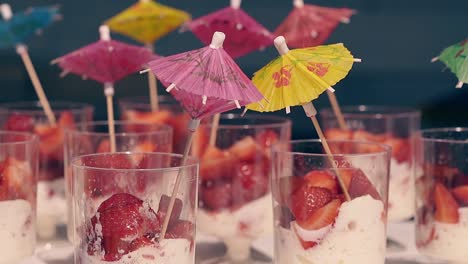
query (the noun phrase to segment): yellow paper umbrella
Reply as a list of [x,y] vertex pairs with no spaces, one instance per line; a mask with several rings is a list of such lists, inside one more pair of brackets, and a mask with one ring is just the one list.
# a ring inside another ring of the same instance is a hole
[[[140,0],[140,1],[106,21],[105,24],[113,31],[129,37],[144,44],[154,52],[154,43],[159,39],[171,32],[175,30],[191,18],[189,14],[183,11],[157,3],[151,0]],[[150,92],[151,106],[153,111],[157,111],[158,107],[157,90],[156,81],[153,75],[149,73],[148,77]]]
[[343,44],[338,44],[319,46],[301,49],[289,50],[284,37],[280,36],[275,39],[274,43],[280,55],[280,56],[254,74],[253,82],[265,97],[261,102],[248,105],[246,109],[262,112],[270,112],[285,109],[288,114],[291,106],[302,106],[306,114],[311,120],[321,140],[325,151],[329,157],[332,165],[345,195],[346,199],[350,200],[349,195],[340,175],[335,163],[330,149],[319,124],[316,118],[317,112],[311,101],[319,97],[319,95],[328,90],[334,92],[333,86],[347,76],[352,67],[354,62],[360,62],[360,59],[355,59]]

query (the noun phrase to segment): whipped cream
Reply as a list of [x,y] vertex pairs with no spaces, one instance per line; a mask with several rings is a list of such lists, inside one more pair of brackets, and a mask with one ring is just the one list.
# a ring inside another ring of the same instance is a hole
[[245,204],[236,210],[226,209],[216,212],[207,211],[201,208],[198,210],[197,217],[197,226],[200,231],[201,232],[207,235],[212,235],[223,239],[242,238],[255,239],[264,234],[272,232],[273,224],[272,220],[273,218],[271,194],[268,194],[260,198]]
[[9,200],[9,201],[0,201],[0,212],[2,212],[2,216],[0,218],[0,264],[9,264],[16,263],[32,255],[35,248],[35,236],[33,212],[32,208],[29,202],[25,200]]
[[60,224],[66,224],[67,220],[67,208],[66,204],[64,178],[51,181],[42,181],[38,182],[37,201],[37,229],[39,237],[46,239],[50,239],[56,235],[56,226]]
[[434,236],[432,240],[428,241],[427,245],[419,248],[422,253],[432,257],[441,259],[457,263],[466,263],[468,260],[468,252],[466,246],[468,242],[468,208],[459,208],[459,223],[455,224],[444,223],[436,221],[433,226],[428,228],[434,228]]
[[415,186],[412,165],[408,162],[398,163],[395,159],[391,158],[389,188],[389,196],[388,221],[397,221],[406,220],[414,216],[415,208],[414,204],[415,196]]
[[191,244],[189,240],[185,239],[166,239],[162,241],[156,246],[148,246],[142,247],[137,250],[124,255],[120,260],[110,262],[101,260],[100,256],[90,256],[86,254],[80,256],[82,263],[91,264],[107,264],[111,263],[116,264],[152,264],[156,263],[161,264],[177,264],[194,263],[194,255],[192,250],[191,252]]
[[[313,264],[317,263],[324,264],[350,264],[354,263],[365,264],[383,264],[385,260],[386,236],[386,230],[382,215],[384,211],[384,205],[382,201],[373,199],[370,195],[366,195],[342,204],[334,225],[329,231],[321,240],[319,244],[311,248],[305,250],[302,246],[296,233],[293,229],[286,229],[277,225],[275,245],[277,263],[286,264]],[[301,232],[300,234],[303,239],[308,237]]]

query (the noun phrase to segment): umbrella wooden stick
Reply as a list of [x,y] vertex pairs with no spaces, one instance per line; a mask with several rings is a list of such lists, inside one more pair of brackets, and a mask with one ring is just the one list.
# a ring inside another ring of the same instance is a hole
[[[43,89],[42,85],[36,72],[25,45],[19,44],[16,48],[17,53],[19,54],[25,66],[39,100],[48,120],[51,125],[56,126],[56,119],[54,114],[51,108],[48,100]],[[2,4],[0,7],[0,12],[4,20],[7,21],[11,19],[13,15],[11,8],[8,4]]]
[[188,126],[189,134],[186,143],[183,156],[181,163],[181,168],[178,173],[176,179],[166,214],[163,224],[161,234],[161,239],[164,239],[172,212],[181,181],[182,179],[183,167],[186,164],[191,147],[192,146],[193,136],[200,123],[200,119],[191,119]]
[[104,93],[106,97],[107,113],[108,125],[108,129],[110,140],[110,146],[111,152],[116,152],[116,144],[115,129],[114,112],[113,105],[113,101],[114,89],[113,84],[109,83],[106,83],[104,89]]
[[213,146],[212,147],[216,145],[217,132],[218,130],[220,119],[221,114],[217,113],[219,114],[215,114],[213,118],[211,128],[209,142],[209,146]]
[[336,175],[341,188],[345,197],[347,201],[351,201],[351,198],[337,166],[334,159],[333,160],[333,155],[331,151],[327,141],[323,133],[319,123],[316,117],[317,113],[316,109],[315,108],[312,103],[313,102],[311,102],[304,105],[303,106],[304,110],[306,114],[311,120],[317,132],[322,144],[325,151],[331,164]]
[[338,121],[338,122],[340,129],[345,130],[349,129],[348,128],[345,121],[344,117],[339,104],[335,95],[332,91],[328,90],[327,89],[327,94],[332,107],[332,109]]
[[[150,101],[151,109],[154,113],[155,112],[159,110],[159,102],[157,88],[157,83],[156,78],[152,72],[148,72],[148,81],[149,89]],[[146,44],[145,47],[146,47],[154,53],[154,46],[151,44]]]

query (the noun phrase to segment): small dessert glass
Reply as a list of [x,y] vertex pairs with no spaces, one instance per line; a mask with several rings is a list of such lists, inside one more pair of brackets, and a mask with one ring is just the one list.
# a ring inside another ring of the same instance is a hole
[[320,112],[321,124],[323,125],[327,139],[334,140],[359,140],[376,142],[386,144],[392,147],[392,153],[389,188],[388,221],[393,222],[408,220],[414,216],[414,182],[416,171],[417,170],[414,162],[415,148],[415,135],[419,128],[421,116],[419,111],[408,108],[380,106],[368,106],[363,105],[357,106],[342,107],[342,110],[348,130],[341,130],[336,117],[331,109],[326,109]]
[[33,255],[36,243],[36,199],[38,167],[38,141],[36,136],[30,133],[4,131],[0,131],[0,210],[3,214],[0,218],[0,264],[15,264],[20,262]]
[[0,104],[0,126],[4,129],[10,131],[32,132],[38,136],[39,140],[39,167],[37,201],[37,230],[40,241],[47,248],[57,245],[66,240],[65,227],[67,222],[63,158],[63,151],[64,129],[68,127],[74,127],[76,123],[90,121],[92,120],[93,111],[93,107],[87,104],[66,102],[51,102],[51,106],[54,112],[58,125],[54,127],[50,125],[39,102],[16,102],[10,103]]
[[[74,214],[76,233],[74,240],[75,250],[75,263],[136,263],[143,264],[150,263],[194,264],[195,230],[195,220],[197,207],[198,163],[197,159],[189,157],[184,164],[182,155],[165,153],[149,153],[117,152],[85,155],[77,157],[72,161]],[[166,234],[162,237],[161,231],[176,180],[177,175],[181,176],[180,183]]]
[[417,141],[418,145],[417,161],[423,172],[421,176],[416,179],[416,244],[420,252],[427,256],[450,263],[468,263],[468,252],[465,247],[468,241],[468,128],[441,128],[424,130],[419,133]]
[[[107,121],[97,121],[93,122],[78,123],[75,128],[68,128],[65,130],[64,151],[65,177],[66,187],[65,191],[67,200],[67,211],[68,219],[73,219],[72,196],[71,163],[73,159],[78,156],[88,154],[110,152],[110,145]],[[172,127],[165,125],[161,125],[128,121],[115,121],[116,152],[163,152],[170,153],[172,150]],[[73,221],[69,221],[67,228],[68,241],[73,242]]]
[[[292,141],[288,150],[274,148],[272,158],[273,168],[272,187],[274,214],[274,229],[275,255],[274,262],[279,264],[302,263],[364,263],[383,264],[385,260],[386,240],[386,222],[389,170],[391,150],[388,146],[376,143],[352,141],[328,141],[334,157],[327,157],[319,140],[304,140],[302,141]],[[346,200],[331,162],[333,162],[350,196],[350,200]]]
[[[203,263],[250,263],[254,262],[251,256],[251,245],[254,240],[264,235],[272,232],[272,213],[270,188],[271,164],[270,147],[275,144],[283,145],[290,140],[291,132],[291,122],[286,118],[264,115],[248,115],[244,117],[232,114],[221,115],[215,143],[210,145],[211,124],[201,124],[194,137],[193,148],[193,155],[200,158],[200,171],[199,210],[197,218],[198,231],[206,235],[214,236],[222,240],[227,248],[227,253],[224,257],[205,259]],[[261,261],[257,258],[256,263]]]

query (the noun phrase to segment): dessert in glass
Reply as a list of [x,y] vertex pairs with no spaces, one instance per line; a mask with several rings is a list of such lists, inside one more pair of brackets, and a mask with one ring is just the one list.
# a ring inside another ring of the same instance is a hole
[[[106,263],[131,264],[161,263],[168,264],[194,264],[195,230],[195,219],[197,206],[198,168],[198,159],[189,157],[183,165],[182,155],[163,153],[147,153],[117,152],[84,155],[76,157],[72,162],[73,184],[73,202],[76,236],[74,236],[75,256],[75,263],[88,264]],[[161,231],[177,176],[180,170],[180,186],[165,234],[163,238]],[[95,186],[96,181],[106,184]]]
[[468,263],[468,252],[466,248],[468,240],[468,128],[444,128],[423,130],[418,135],[417,163],[423,168],[423,173],[416,181],[416,245],[421,253],[438,260],[446,261],[448,263]]
[[0,264],[16,264],[33,255],[35,249],[36,239],[36,202],[37,180],[38,158],[38,144],[37,137],[31,133],[0,131],[0,209],[1,213],[0,222]]
[[327,139],[334,140],[358,140],[382,143],[392,147],[392,152],[389,189],[388,216],[388,220],[391,222],[407,220],[414,216],[414,181],[417,170],[414,161],[415,150],[414,137],[420,126],[420,112],[409,108],[378,106],[351,106],[342,108],[343,115],[347,126],[347,130],[340,129],[340,127],[336,117],[331,109],[326,109],[320,112],[321,123],[325,132]]
[[197,217],[198,230],[203,234],[214,236],[222,240],[227,248],[227,255],[219,259],[211,259],[209,263],[236,263],[241,261],[248,263],[250,256],[250,249],[252,241],[263,235],[272,232],[272,217],[271,196],[269,184],[271,173],[271,162],[270,147],[275,144],[285,144],[289,141],[291,132],[291,123],[288,119],[265,115],[248,115],[244,117],[232,114],[221,115],[216,138],[212,145],[209,141],[211,124],[202,124],[198,129],[194,137],[192,152],[195,156],[200,158],[200,172],[199,211]]
[[17,102],[13,103],[0,104],[0,125],[4,130],[13,131],[31,132],[37,135],[39,139],[39,177],[37,197],[37,231],[40,239],[47,241],[55,241],[64,239],[58,231],[67,224],[63,158],[63,151],[64,129],[68,127],[74,127],[77,122],[92,121],[93,107],[87,104],[63,102],[51,102],[51,106],[54,111],[57,122],[55,127],[50,125],[39,102]]
[[[72,159],[78,156],[88,154],[110,152],[110,145],[107,121],[97,121],[93,122],[78,123],[75,128],[69,128],[65,129],[64,151],[64,163],[66,168],[65,173],[67,208],[68,219],[73,219],[72,199],[71,186],[72,182],[71,169],[71,163]],[[142,123],[129,121],[115,121],[116,152],[166,152],[168,153],[172,151],[172,130],[171,126],[146,123]],[[71,220],[67,226],[67,231],[68,239],[73,242],[73,223]],[[105,182],[95,182],[96,191],[102,190],[106,186],[100,186]]]
[[[378,143],[351,141],[328,141],[334,157],[327,157],[319,140],[304,140],[302,141],[292,141],[288,151],[274,149],[272,156],[273,170],[272,187],[274,214],[274,229],[275,257],[274,263],[283,264],[323,263],[330,264],[364,263],[381,264],[385,263],[386,237],[386,224],[390,147]],[[337,177],[337,170],[351,199],[346,199]]]
[[168,95],[169,96],[158,96],[159,100],[159,111],[151,111],[151,106],[148,97],[130,97],[119,100],[120,114],[123,120],[138,122],[146,122],[154,124],[165,124],[171,126],[173,129],[173,150],[177,153],[183,153],[183,152],[188,131],[188,127],[187,127],[190,117],[183,109],[178,102]]

